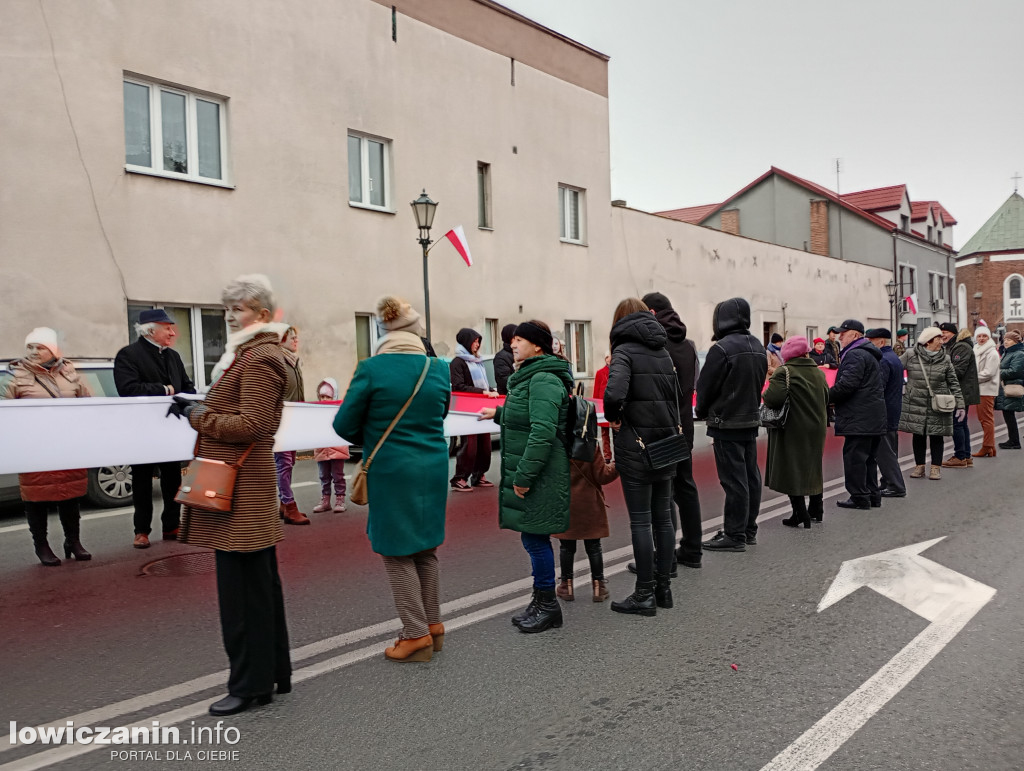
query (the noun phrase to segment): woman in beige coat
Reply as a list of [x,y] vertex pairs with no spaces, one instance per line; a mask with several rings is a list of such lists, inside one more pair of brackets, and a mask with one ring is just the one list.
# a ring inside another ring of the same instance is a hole
[[284,355],[279,344],[286,325],[271,323],[275,307],[272,290],[265,275],[241,276],[224,289],[222,296],[229,333],[227,350],[212,372],[214,385],[201,404],[177,396],[168,414],[186,417],[198,434],[197,456],[234,464],[251,449],[237,475],[231,513],[223,514],[183,507],[179,539],[187,544],[215,549],[219,606],[223,637],[230,664],[228,696],[210,705],[209,712],[217,717],[238,713],[253,705],[270,703],[275,682],[279,695],[291,691],[291,666],[281,581],[279,577],[275,545],[284,537],[278,504],[276,471],[272,447],[281,418],[287,377]]
[[991,336],[990,330],[983,325],[976,330],[974,353],[976,359],[981,400],[976,411],[983,430],[983,443],[978,452],[974,453],[972,457],[995,457],[997,453],[994,432],[994,404],[999,392],[1000,368],[1000,359],[996,345]]
[[[64,549],[65,559],[90,560],[92,555],[80,543],[80,509],[78,499],[87,493],[88,478],[86,469],[67,470],[19,474],[19,486],[37,557],[44,566],[59,566],[61,562],[47,542],[47,521],[49,504],[56,503],[65,536]],[[13,379],[8,383],[4,395],[5,399],[44,398],[76,398],[92,396],[89,388],[79,377],[73,365],[62,357],[55,330],[43,327],[34,329],[26,338],[26,356],[9,364]]]

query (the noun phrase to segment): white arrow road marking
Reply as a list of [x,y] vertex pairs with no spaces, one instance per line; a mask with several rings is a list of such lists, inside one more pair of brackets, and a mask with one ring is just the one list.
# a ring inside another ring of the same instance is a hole
[[921,552],[942,540],[940,538],[844,562],[837,576],[818,606],[818,613],[865,585],[932,622],[925,629],[862,685],[765,766],[761,771],[812,771],[825,761],[922,670],[996,594],[996,590],[921,556]]

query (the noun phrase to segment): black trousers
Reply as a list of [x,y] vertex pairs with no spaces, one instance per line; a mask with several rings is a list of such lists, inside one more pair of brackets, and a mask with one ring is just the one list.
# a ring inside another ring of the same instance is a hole
[[[620,476],[625,501],[629,514],[631,535],[638,582],[653,582],[655,572],[668,576],[671,570],[675,537],[671,519],[672,479],[650,482]],[[657,564],[655,564],[655,545],[657,549]]]
[[[679,524],[682,532],[677,555],[684,562],[700,562],[702,555],[701,545],[702,531],[701,509],[697,487],[693,478],[692,457],[678,464],[676,476],[673,481],[673,496],[678,512]],[[673,529],[676,524],[673,520]]]
[[877,452],[882,439],[881,435],[873,436],[846,436],[844,440],[843,454],[845,483],[846,489],[852,499],[859,503],[868,503],[873,499],[880,499],[877,474]]
[[[605,580],[604,572],[603,553],[601,539],[583,539],[584,548],[589,560],[592,580]],[[560,547],[560,566],[562,579],[572,579],[574,575],[574,565],[577,548],[577,540],[571,540],[559,539]]]
[[[31,535],[35,544],[46,543],[47,539],[49,502],[40,502],[24,501],[24,508]],[[80,502],[78,498],[60,501],[55,503],[66,538],[70,540],[78,540],[80,531]]]
[[276,546],[254,552],[216,551],[217,588],[223,639],[230,664],[228,691],[230,695],[246,698],[272,693],[276,682],[289,681],[291,674],[290,653],[282,589],[276,558]]
[[474,482],[479,480],[490,468],[492,449],[491,438],[489,434],[480,434],[460,437],[461,445],[457,454],[455,476],[451,479],[452,483],[461,480],[466,481],[471,478]]
[[132,494],[134,509],[134,533],[150,535],[153,515],[153,481],[154,471],[159,469],[163,509],[161,517],[163,532],[169,532],[178,528],[180,523],[180,505],[173,500],[181,484],[181,465],[178,461],[156,464],[132,464]]
[[927,436],[914,434],[912,441],[915,463],[917,465],[924,465],[926,462],[926,449],[930,449],[931,459],[932,466],[941,466],[943,461],[944,437],[940,435],[933,435]]
[[877,467],[881,481],[881,486],[900,493],[906,493],[906,487],[898,459],[899,455],[898,442],[898,431],[891,431],[884,434],[877,450]]
[[1009,410],[1003,410],[1002,412],[1008,431],[1008,441],[1015,444],[1020,444],[1020,440],[1019,429],[1017,421],[1017,412]]
[[715,437],[713,444],[718,475],[725,494],[724,519],[723,529],[726,535],[745,544],[748,535],[756,536],[758,528],[756,521],[760,509],[762,492],[762,479],[758,464],[756,439],[735,441]]

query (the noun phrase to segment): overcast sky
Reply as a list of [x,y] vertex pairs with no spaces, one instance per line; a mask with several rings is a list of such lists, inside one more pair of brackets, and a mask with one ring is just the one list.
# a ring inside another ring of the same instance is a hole
[[774,165],[835,190],[834,158],[842,158],[841,191],[846,192],[906,183],[912,200],[940,200],[957,219],[955,246],[962,246],[1014,190],[1011,176],[1024,170],[1024,99],[1020,50],[1024,40],[1024,0],[848,0],[841,2],[786,0],[500,0],[505,5],[561,33],[609,55],[612,196],[649,211],[720,202]]

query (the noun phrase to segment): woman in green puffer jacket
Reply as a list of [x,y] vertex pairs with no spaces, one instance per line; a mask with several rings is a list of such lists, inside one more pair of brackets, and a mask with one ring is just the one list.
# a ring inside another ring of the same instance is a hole
[[[962,420],[965,414],[965,403],[956,373],[948,354],[942,347],[941,329],[929,326],[922,331],[914,348],[905,352],[900,358],[907,375],[899,426],[899,430],[913,435],[913,448],[916,467],[910,474],[910,478],[921,478],[925,475],[926,445],[930,444],[931,464],[929,479],[940,480],[944,438],[953,434],[953,417]],[[955,412],[940,412],[932,408],[932,395],[951,395],[955,396]]]
[[494,418],[501,428],[501,478],[499,494],[499,523],[501,528],[520,532],[523,545],[530,556],[534,580],[533,599],[524,611],[511,619],[522,633],[535,633],[562,626],[562,613],[555,594],[555,564],[550,535],[568,530],[570,518],[570,468],[564,435],[573,380],[567,361],[552,354],[552,337],[549,327],[541,321],[528,321],[517,326],[511,345],[518,368],[508,379],[508,393],[503,407],[481,410],[480,419]]
[[1000,364],[1000,384],[994,408],[1001,411],[1008,429],[1008,440],[998,445],[1001,449],[1021,449],[1016,413],[1024,411],[1024,397],[1008,397],[1005,393],[1005,385],[1024,385],[1024,345],[1021,334],[1014,329],[1006,333],[1004,340],[1005,351]]

